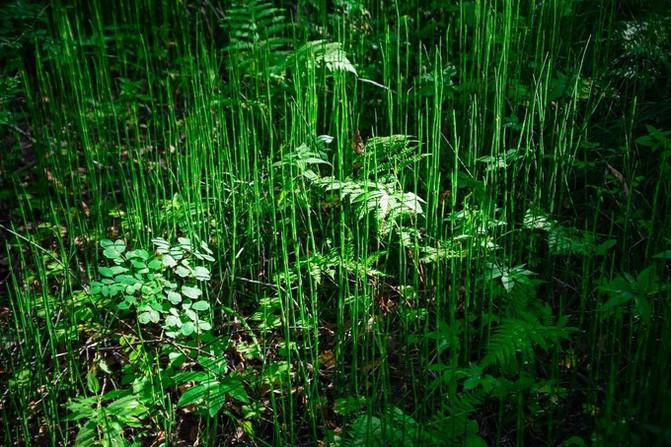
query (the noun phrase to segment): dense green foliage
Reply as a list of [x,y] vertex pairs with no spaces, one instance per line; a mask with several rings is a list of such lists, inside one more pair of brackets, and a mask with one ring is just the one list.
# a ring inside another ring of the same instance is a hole
[[0,5],[0,213],[0,438],[5,445],[318,445],[322,446],[671,445],[671,9],[666,1],[566,0],[298,1],[103,0],[64,2],[13,0]]

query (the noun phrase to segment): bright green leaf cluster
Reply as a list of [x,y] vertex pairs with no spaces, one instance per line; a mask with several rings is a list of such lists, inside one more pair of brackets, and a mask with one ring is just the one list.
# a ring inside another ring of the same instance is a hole
[[113,298],[120,295],[122,299],[117,304],[118,309],[124,311],[135,310],[137,314],[137,321],[144,325],[162,323],[168,337],[189,336],[211,330],[211,325],[205,313],[210,309],[209,302],[201,298],[203,294],[199,284],[211,280],[210,270],[205,266],[198,263],[210,263],[214,261],[213,253],[204,241],[197,244],[186,238],[180,237],[177,244],[173,245],[161,238],[152,239],[156,249],[156,255],[142,249],[128,251],[124,240],[111,241],[107,240],[100,241],[104,256],[113,262],[113,266],[102,266],[98,269],[102,278],[91,283],[90,294]]

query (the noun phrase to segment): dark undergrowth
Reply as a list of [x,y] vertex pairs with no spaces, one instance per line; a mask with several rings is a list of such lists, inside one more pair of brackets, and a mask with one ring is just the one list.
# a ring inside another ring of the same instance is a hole
[[671,445],[671,217],[671,9],[666,1],[563,0],[323,1],[12,1],[0,7],[0,324],[0,438],[7,445],[137,445],[502,446]]

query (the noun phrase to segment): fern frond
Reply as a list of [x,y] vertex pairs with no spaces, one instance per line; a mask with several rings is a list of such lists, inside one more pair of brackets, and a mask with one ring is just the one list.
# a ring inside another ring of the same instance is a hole
[[419,161],[424,156],[418,152],[418,142],[407,135],[392,135],[383,137],[372,137],[366,143],[364,152],[360,156],[361,160],[369,165],[369,175],[373,175],[379,178],[387,175],[391,175],[395,177],[404,169]]
[[338,180],[333,177],[314,178],[312,183],[326,191],[339,191],[341,200],[347,200],[356,207],[359,221],[372,212],[379,225],[378,229],[382,235],[387,235],[393,228],[393,224],[403,217],[421,215],[423,211],[421,204],[426,202],[415,194],[398,190],[394,183],[383,183],[366,180],[354,180],[350,179]]
[[353,245],[350,243],[345,246],[345,250],[341,253],[339,249],[333,248],[325,253],[315,253],[299,262],[299,269],[306,270],[312,277],[317,285],[320,285],[325,275],[335,281],[335,276],[338,269],[341,269],[357,278],[367,278],[384,277],[388,275],[374,267],[378,260],[386,253],[382,251],[375,252],[364,259],[360,259],[355,255]]
[[308,42],[294,52],[291,58],[291,60],[295,65],[299,69],[303,67],[312,68],[323,63],[329,71],[344,71],[353,73],[356,77],[357,72],[354,66],[348,58],[340,42],[328,42],[323,40]]
[[566,326],[566,319],[560,319],[557,325],[544,324],[534,317],[529,315],[526,319],[506,319],[496,328],[487,345],[486,354],[481,363],[483,368],[495,365],[505,368],[516,367],[518,363],[518,357],[527,361],[531,361],[535,358],[534,349],[538,347],[546,351],[553,345],[558,344],[562,339],[566,339],[575,329]]
[[242,73],[254,76],[261,75],[266,70],[273,75],[279,75],[285,68],[285,64],[292,40],[286,37],[290,34],[290,23],[286,18],[283,10],[274,6],[271,2],[260,0],[251,0],[240,3],[235,3],[227,10],[221,25],[228,34],[229,44],[226,49],[229,54],[234,59],[235,65]]

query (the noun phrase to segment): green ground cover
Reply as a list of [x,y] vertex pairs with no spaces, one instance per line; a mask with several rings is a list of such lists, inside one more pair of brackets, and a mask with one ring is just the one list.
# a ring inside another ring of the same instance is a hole
[[671,445],[671,82],[671,8],[666,1],[565,0],[279,1],[138,0],[12,1],[0,7],[0,439],[6,445],[494,446]]

